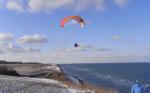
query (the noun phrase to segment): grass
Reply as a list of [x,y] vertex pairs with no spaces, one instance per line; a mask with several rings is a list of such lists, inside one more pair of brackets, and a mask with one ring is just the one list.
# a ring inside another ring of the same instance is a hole
[[76,84],[70,81],[71,80],[66,80],[65,75],[62,73],[56,73],[58,72],[49,74],[47,78],[49,79],[53,79],[58,81],[62,83],[63,84],[67,85],[69,88],[78,90],[77,93],[118,93],[116,90],[112,89],[107,89],[103,87],[98,86],[86,83],[85,82],[80,84]]

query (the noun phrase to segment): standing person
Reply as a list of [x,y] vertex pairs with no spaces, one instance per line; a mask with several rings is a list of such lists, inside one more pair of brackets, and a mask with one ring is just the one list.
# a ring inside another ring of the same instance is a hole
[[131,89],[131,93],[142,93],[142,89],[141,85],[140,85],[138,80],[136,80],[135,85],[134,83]]
[[142,86],[139,82],[140,81],[136,80],[135,85],[134,83],[131,89],[131,93],[150,93],[148,89],[150,88],[150,85],[148,84]]

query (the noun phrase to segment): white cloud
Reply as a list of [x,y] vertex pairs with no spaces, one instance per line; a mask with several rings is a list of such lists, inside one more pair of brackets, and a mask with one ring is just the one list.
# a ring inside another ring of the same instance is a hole
[[100,52],[111,51],[111,49],[101,48],[95,46],[89,45],[79,45],[81,46],[74,48],[76,47],[72,48],[62,48],[57,50],[59,56],[60,55],[66,53],[78,53],[76,52],[80,53],[84,53],[85,51],[85,53],[89,52],[93,53],[91,52]]
[[65,8],[70,9],[77,11],[81,11],[93,8],[95,10],[104,10],[105,8],[105,3],[104,1],[106,0],[29,0],[28,5],[29,11],[34,12],[42,12],[40,11],[50,12],[54,10],[61,9],[65,7]]
[[9,10],[21,12],[25,11],[32,12],[51,12],[55,10],[66,8],[68,10],[73,11],[71,10],[76,11],[82,11],[87,10],[92,8],[93,10],[97,10],[99,11],[104,10],[106,6],[105,5],[105,0],[25,0],[27,1],[21,0],[10,0],[4,1],[6,0],[0,0],[0,5],[2,9],[4,7]]
[[105,0],[75,0],[73,4],[74,9],[77,11],[81,11],[90,9],[99,10],[100,11],[105,9],[106,5],[105,4]]
[[114,0],[115,3],[120,7],[126,7],[129,1],[130,0]]
[[0,42],[8,42],[13,41],[14,37],[14,35],[7,33],[0,33]]
[[83,45],[80,47],[87,50],[98,51],[108,51],[109,50],[110,51],[112,49],[101,48],[91,45]]
[[[144,62],[148,62],[150,59],[150,54],[140,53],[134,53],[132,52],[126,53],[118,51],[119,52],[107,52],[91,53],[93,54],[78,52],[75,49],[75,53],[74,51],[66,52],[61,53],[63,54],[57,54],[57,52],[56,51],[52,52],[48,51],[49,52],[27,52],[21,51],[21,52],[17,50],[17,52],[15,51],[7,51],[11,53],[3,52],[5,53],[0,54],[0,58],[1,60],[18,61],[30,62],[35,61],[33,62],[50,63],[56,63],[54,64],[63,63],[102,63],[109,62],[107,63],[114,62],[139,62],[143,60],[148,60]],[[5,45],[10,48],[16,47],[18,46],[13,46],[15,45],[7,44],[9,45]],[[1,51],[1,47],[0,49]]]
[[74,1],[72,0],[29,0],[28,3],[28,5],[29,11],[34,12],[44,11],[48,12],[54,10],[59,9],[63,7],[65,7],[72,3]]
[[47,38],[44,36],[37,34],[33,35],[28,35],[24,36],[17,40],[17,43],[24,44],[38,44],[41,43],[39,44],[44,43],[48,42]]
[[38,52],[43,51],[41,49],[33,48],[26,48],[24,49],[28,52]]
[[[81,63],[86,62],[94,62],[92,61],[96,62],[96,61],[105,59],[107,55],[105,54],[109,53],[105,51],[113,51],[110,49],[101,48],[91,45],[79,45],[81,46],[74,48],[76,47],[72,48],[62,48],[55,51],[54,50],[53,57],[51,54],[51,58],[54,58],[52,59],[58,61],[56,62],[68,63],[68,62],[72,63],[76,63],[76,62],[78,63],[83,62]],[[47,59],[46,57],[45,59]]]
[[[67,11],[76,11],[78,12],[87,10],[96,11],[102,11],[106,9],[107,1],[105,0],[0,0],[0,8],[2,9],[6,9],[19,12],[33,12],[31,13],[40,12],[49,12],[47,13],[51,12],[61,9],[65,9]],[[120,7],[125,7],[128,3],[129,0],[114,0],[115,4],[119,6]]]
[[114,35],[113,37],[112,35],[112,40],[120,40],[121,39],[120,36]]
[[25,53],[36,52],[40,52],[41,50],[40,49],[30,48],[25,48],[13,45],[14,44],[10,43],[8,44],[2,44],[0,45],[0,49],[3,50],[4,53]]
[[0,50],[0,54],[3,54],[3,52],[4,51]]
[[25,11],[24,10],[23,5],[22,5],[20,0],[8,0],[6,3],[6,8],[9,10],[21,12]]

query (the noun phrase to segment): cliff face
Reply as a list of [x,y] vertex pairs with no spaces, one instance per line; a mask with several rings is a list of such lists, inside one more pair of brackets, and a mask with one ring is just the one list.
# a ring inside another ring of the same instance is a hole
[[[99,89],[92,86],[92,87],[88,85],[82,80],[74,76],[68,74],[63,71],[59,65],[51,64],[24,63],[8,63],[10,64],[3,63],[1,64],[0,62],[0,93],[117,93],[107,90],[101,89],[99,90]],[[100,91],[101,92],[94,92],[96,91]]]
[[57,80],[59,81],[70,82],[78,84],[80,84],[84,82],[78,78],[74,76],[72,76],[64,72],[59,65],[43,64],[26,64],[28,63],[24,64],[22,63],[20,64],[0,64],[0,74],[3,75],[10,75],[17,76],[28,77],[41,78],[45,78]]

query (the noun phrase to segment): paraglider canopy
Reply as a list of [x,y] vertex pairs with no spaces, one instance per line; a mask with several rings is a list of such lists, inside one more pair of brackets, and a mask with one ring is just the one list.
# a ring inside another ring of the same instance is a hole
[[80,25],[82,27],[84,27],[85,22],[84,22],[83,18],[82,18],[79,16],[67,16],[69,17],[65,17],[61,22],[61,27],[64,27],[67,22],[71,20],[73,20],[77,21]]

